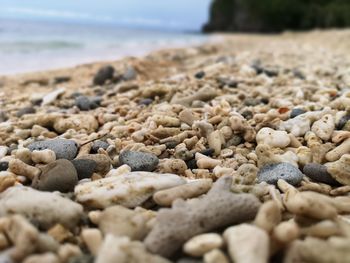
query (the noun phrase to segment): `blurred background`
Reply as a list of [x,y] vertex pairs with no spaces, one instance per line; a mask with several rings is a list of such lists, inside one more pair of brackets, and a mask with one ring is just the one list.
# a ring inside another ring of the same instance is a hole
[[209,38],[200,32],[254,32],[276,33],[286,30],[308,30],[316,28],[322,28],[345,27],[350,25],[350,0],[190,0],[153,0],[149,1],[141,0],[62,0],[58,1],[48,0],[0,0],[0,75],[7,74],[65,67],[89,62],[105,60],[113,60],[130,55],[136,56],[145,54],[153,50],[164,48],[179,47],[200,44]]
[[0,74],[7,74],[65,67],[71,66],[83,63],[104,60],[113,60],[130,55],[136,56],[145,54],[153,50],[164,48],[188,46],[201,43],[206,37],[200,34],[202,25],[208,20],[210,0],[154,0],[150,1],[138,0],[62,0],[58,1],[48,0],[0,0]]

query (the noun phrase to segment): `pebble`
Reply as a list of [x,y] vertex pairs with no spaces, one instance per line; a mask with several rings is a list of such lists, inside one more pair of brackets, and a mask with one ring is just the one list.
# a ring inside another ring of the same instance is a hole
[[55,90],[50,93],[49,93],[43,97],[41,104],[42,106],[51,104],[52,103],[61,95],[64,93],[65,93],[65,88],[59,88]]
[[19,110],[16,114],[17,117],[21,117],[26,114],[31,114],[36,112],[35,108],[34,108],[30,106],[29,107],[25,107]]
[[224,237],[227,243],[229,253],[233,262],[238,263],[246,263],[250,262],[259,263],[264,263],[268,262],[269,254],[269,237],[267,233],[263,230],[253,225],[245,224],[241,224],[236,226],[233,226],[225,230]]
[[206,253],[214,249],[220,248],[223,244],[224,243],[222,238],[219,234],[213,233],[207,233],[199,235],[193,237],[184,244],[183,249],[186,254],[196,257],[200,257],[204,255]]
[[41,168],[42,172],[39,176],[34,179],[32,183],[32,187],[42,191],[52,191],[69,192],[73,191],[74,187],[78,182],[78,177],[77,172],[73,164],[69,161],[65,159],[61,159],[48,164]]
[[109,172],[111,167],[111,162],[110,158],[106,155],[102,154],[86,154],[88,155],[83,155],[78,157],[77,159],[79,160],[82,159],[86,159],[95,161],[96,165],[94,172],[103,174],[103,175]]
[[95,140],[97,141],[94,141],[92,145],[91,150],[93,153],[97,153],[99,148],[101,148],[105,150],[109,147],[109,144],[107,142],[99,140]]
[[89,254],[82,254],[84,255],[75,256],[70,259],[69,263],[93,263],[94,261],[94,256],[93,256]]
[[105,66],[101,67],[95,75],[93,80],[93,84],[96,85],[104,85],[106,81],[112,79],[115,71],[114,67],[110,65]]
[[8,169],[9,163],[5,161],[1,161],[3,162],[0,162],[0,171],[6,171]]
[[350,120],[350,115],[346,115],[342,117],[337,124],[336,128],[339,130],[342,130]]
[[259,183],[264,182],[266,182],[270,184],[274,184],[276,185],[278,180],[281,179],[285,180],[287,182],[292,185],[299,185],[303,177],[303,175],[300,170],[291,164],[289,163],[278,163],[276,164],[269,164],[262,167],[259,171],[257,177],[258,177],[258,181]]
[[148,105],[152,104],[153,100],[154,99],[146,98],[145,99],[141,99],[139,102],[140,105],[144,105],[148,106]]
[[90,207],[97,208],[104,208],[112,205],[117,204],[132,208],[140,205],[150,197],[157,191],[177,186],[185,183],[184,179],[177,175],[171,174],[162,174],[147,172],[132,172],[120,175],[108,177],[93,181],[80,184],[75,187],[75,195],[78,202],[85,204]]
[[129,81],[135,79],[137,75],[137,73],[134,67],[130,66],[125,70],[125,71],[122,77],[124,81]]
[[83,214],[83,207],[79,204],[61,196],[56,193],[38,191],[30,187],[26,187],[12,187],[0,194],[0,217],[15,214],[13,213],[20,214],[24,216],[41,227],[47,229],[56,224],[61,224],[68,228],[73,228],[79,221]]
[[307,112],[303,109],[298,108],[294,108],[294,110],[293,108],[290,114],[290,118],[294,118],[299,115],[306,113]]
[[100,97],[96,97],[90,98],[86,96],[78,96],[75,100],[75,104],[80,110],[85,111],[86,111],[97,108],[99,105],[101,101],[101,99]]
[[130,151],[123,151],[119,156],[119,161],[121,165],[126,164],[131,167],[132,171],[148,171],[150,172],[154,170],[157,166],[159,162],[159,161],[158,157],[153,154],[149,153]]
[[86,159],[76,159],[71,161],[75,168],[77,173],[78,179],[81,180],[86,178],[90,178],[93,174],[96,168],[97,164],[94,160]]
[[33,142],[26,147],[31,151],[49,149],[55,152],[56,156],[56,159],[66,159],[70,160],[74,159],[77,154],[78,150],[78,146],[76,142],[72,140],[62,139],[54,139],[50,140]]
[[200,71],[196,73],[195,72],[195,76],[194,74],[195,78],[199,79],[203,79],[201,78],[205,77],[205,72],[204,71]]
[[331,185],[338,185],[339,183],[328,173],[327,168],[327,167],[321,164],[315,163],[308,163],[310,164],[306,164],[303,169],[303,173],[311,179],[317,182],[323,183]]

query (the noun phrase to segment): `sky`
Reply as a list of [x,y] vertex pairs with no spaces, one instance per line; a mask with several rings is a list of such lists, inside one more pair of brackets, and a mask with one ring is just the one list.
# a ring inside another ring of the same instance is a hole
[[153,28],[176,30],[200,30],[201,26],[207,21],[210,0],[0,0],[0,18],[7,18],[55,21],[61,21],[85,23],[94,23],[115,24],[128,27]]

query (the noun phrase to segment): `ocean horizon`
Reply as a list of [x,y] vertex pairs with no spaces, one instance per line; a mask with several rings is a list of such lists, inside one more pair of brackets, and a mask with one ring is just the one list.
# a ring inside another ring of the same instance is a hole
[[197,32],[189,32],[177,30],[171,30],[141,29],[117,25],[88,23],[90,24],[53,21],[39,21],[15,19],[2,19],[0,21],[0,62],[0,75],[6,75],[56,69],[75,66],[81,64],[119,59],[128,56],[141,56],[153,51],[160,49],[181,47],[202,44],[208,37]]

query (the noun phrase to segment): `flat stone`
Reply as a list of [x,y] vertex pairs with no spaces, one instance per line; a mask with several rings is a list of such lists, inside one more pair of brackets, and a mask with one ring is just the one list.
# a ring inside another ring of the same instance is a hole
[[162,174],[147,172],[131,172],[122,175],[107,177],[90,182],[81,183],[75,187],[75,194],[77,201],[93,208],[105,208],[117,204],[127,207],[132,208],[140,205],[153,195],[157,191],[177,186],[185,183],[185,180],[179,176],[174,174]]
[[119,156],[119,160],[120,164],[126,164],[130,166],[132,171],[153,171],[157,166],[159,162],[159,161],[158,157],[153,154],[141,152],[129,151],[123,151]]
[[30,106],[29,107],[25,107],[20,109],[16,114],[17,117],[21,117],[26,114],[31,114],[36,112],[35,108],[34,108]]
[[78,157],[77,159],[86,159],[95,161],[96,165],[94,172],[105,174],[110,171],[111,163],[111,161],[109,157],[103,154],[86,154],[88,155],[83,155]]
[[79,180],[87,178],[90,178],[94,172],[96,168],[97,164],[94,160],[88,159],[76,159],[71,161],[75,168],[76,169]]
[[270,184],[277,184],[278,179],[282,179],[294,186],[300,184],[301,181],[303,177],[303,173],[297,168],[291,164],[287,163],[279,163],[275,164],[272,164],[266,165],[259,170],[257,177],[258,177],[258,181],[259,183],[264,182],[266,182]]
[[132,80],[136,78],[137,74],[136,70],[133,68],[135,67],[129,66],[125,71],[122,77],[124,81],[127,81]]
[[72,140],[62,139],[52,139],[54,140],[39,141],[29,144],[27,148],[31,150],[29,151],[40,150],[49,149],[55,152],[56,156],[56,159],[66,159],[70,160],[74,159],[77,154],[78,150],[78,146],[76,142]]
[[339,185],[339,183],[328,173],[327,168],[327,167],[321,164],[315,163],[309,163],[304,166],[303,171],[304,174],[314,181],[331,185]]
[[79,204],[61,196],[56,193],[38,191],[30,187],[20,187],[12,187],[8,189],[0,194],[0,217],[16,214],[20,214],[24,216],[34,223],[39,225],[42,228],[47,229],[56,224],[61,224],[68,228],[74,228],[83,214],[83,207]]
[[50,163],[42,168],[41,167],[42,172],[39,176],[34,179],[32,183],[32,187],[42,191],[52,191],[69,192],[73,191],[74,187],[78,182],[78,177],[77,172],[73,164],[69,161],[65,159],[61,159]]
[[93,142],[91,150],[93,151],[91,152],[97,153],[99,148],[101,148],[105,150],[109,147],[109,144],[107,142],[99,140],[97,140]]
[[89,98],[85,96],[78,96],[75,100],[75,105],[81,110],[86,111],[91,109],[90,105],[91,103]]
[[298,108],[294,108],[294,110],[293,108],[290,114],[290,118],[294,118],[299,115],[306,113],[307,112],[303,109]]

